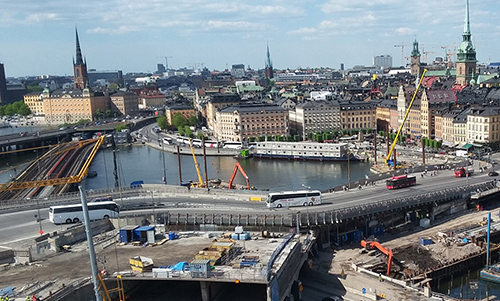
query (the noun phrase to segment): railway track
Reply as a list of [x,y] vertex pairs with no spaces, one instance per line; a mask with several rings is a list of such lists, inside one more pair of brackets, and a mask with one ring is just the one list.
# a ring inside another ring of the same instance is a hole
[[[80,171],[96,142],[68,142],[70,143],[60,144],[54,146],[39,158],[27,166],[13,181],[18,182],[28,182],[35,181],[58,178],[63,178],[77,175]],[[59,195],[71,191],[76,187],[72,184],[56,185],[58,186],[37,187],[27,189],[0,191],[0,200],[18,199],[37,198],[35,197],[43,198],[55,194]]]

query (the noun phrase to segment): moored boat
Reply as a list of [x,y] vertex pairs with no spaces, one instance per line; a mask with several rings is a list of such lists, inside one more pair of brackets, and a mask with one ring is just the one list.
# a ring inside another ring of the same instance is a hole
[[326,143],[304,142],[258,142],[252,155],[257,158],[305,160],[328,161],[361,161],[365,160],[354,154],[349,152],[347,143]]

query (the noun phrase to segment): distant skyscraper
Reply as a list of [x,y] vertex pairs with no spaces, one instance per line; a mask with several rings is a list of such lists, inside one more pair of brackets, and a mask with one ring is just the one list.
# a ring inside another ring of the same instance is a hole
[[159,63],[158,65],[157,63],[157,73],[161,74],[165,72],[166,70],[165,66],[164,65]]
[[419,76],[420,68],[420,62],[421,54],[419,50],[418,45],[419,45],[416,39],[415,39],[413,43],[413,49],[411,53],[411,60],[410,64],[411,70],[411,74],[414,75]]
[[389,55],[380,55],[374,57],[373,62],[374,67],[379,68],[389,68],[393,66],[392,57]]
[[272,63],[269,48],[268,44],[267,47],[267,53],[265,67],[265,77],[269,79],[273,78],[274,76],[273,66]]
[[234,64],[236,65],[232,65],[231,74],[233,76],[237,78],[243,78],[245,75],[245,68],[244,64]]
[[476,71],[476,52],[472,43],[471,38],[470,26],[469,17],[469,1],[467,0],[466,5],[464,28],[461,45],[459,47],[457,52],[456,71],[456,83],[460,85],[468,85],[474,79]]
[[341,63],[340,66],[340,70],[343,71],[344,71],[345,68],[344,63]]
[[75,27],[76,39],[76,62],[75,59],[73,60],[74,70],[74,88],[83,89],[84,89],[88,82],[87,66],[82,56],[77,29]]

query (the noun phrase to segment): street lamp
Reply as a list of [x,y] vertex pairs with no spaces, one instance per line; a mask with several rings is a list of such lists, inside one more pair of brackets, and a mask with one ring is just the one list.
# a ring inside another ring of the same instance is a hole
[[164,184],[166,185],[167,184],[166,173],[165,155],[164,150],[164,142],[159,139],[158,140],[159,144],[161,144],[162,155],[163,169],[163,179],[162,179]]
[[[38,211],[37,215],[34,216],[37,220],[39,224],[39,231],[40,235],[43,235],[43,233],[41,221],[40,208],[39,204],[39,200],[40,199],[36,198],[37,206],[37,211]],[[29,197],[26,199],[29,201],[32,199]]]

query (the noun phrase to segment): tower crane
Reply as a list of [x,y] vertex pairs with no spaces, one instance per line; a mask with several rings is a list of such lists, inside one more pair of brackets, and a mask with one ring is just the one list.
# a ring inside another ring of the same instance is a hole
[[422,51],[423,57],[424,62],[427,63],[427,56],[428,54],[432,54],[436,52],[428,51]]
[[450,52],[450,46],[441,46],[442,50],[443,48],[445,52],[445,56],[448,64],[448,68],[451,68],[452,63],[451,58],[452,54],[453,56],[453,62],[457,61],[456,60],[456,47],[454,44],[453,48],[453,52]]
[[401,49],[402,65],[402,66],[406,65],[404,63],[404,47],[407,46],[403,43],[399,44],[394,45],[394,47],[400,47]]

